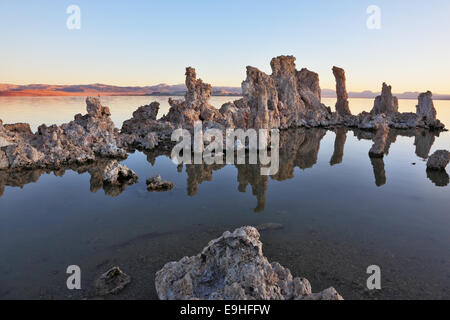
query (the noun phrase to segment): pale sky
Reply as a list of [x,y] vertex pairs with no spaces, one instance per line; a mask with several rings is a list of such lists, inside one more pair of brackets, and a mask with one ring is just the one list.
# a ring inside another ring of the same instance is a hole
[[[202,79],[214,85],[240,86],[245,77],[245,66],[251,65],[270,73],[270,58],[280,55],[296,55],[298,69],[305,67],[319,73],[322,88],[334,88],[335,84],[331,69],[334,64],[346,69],[349,91],[380,90],[383,80],[392,85],[394,92],[431,90],[436,93],[450,93],[450,0],[411,0],[379,1],[349,0],[283,1],[245,0],[233,1],[194,0],[166,1],[46,0],[35,1],[15,0],[0,0],[0,33],[2,44],[0,51],[0,83],[28,84],[33,83],[60,84],[78,84],[101,83],[119,85],[152,85],[160,83],[178,84],[184,82],[184,68],[193,65]],[[73,3],[81,8],[81,30],[68,30],[66,9]],[[381,30],[368,30],[366,23],[369,16],[366,12],[369,5],[377,5],[381,10]]]

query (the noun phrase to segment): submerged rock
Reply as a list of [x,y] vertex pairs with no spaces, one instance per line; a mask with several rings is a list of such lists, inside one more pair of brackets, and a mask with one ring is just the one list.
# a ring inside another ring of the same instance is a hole
[[437,150],[428,160],[427,165],[427,169],[432,170],[445,170],[446,167],[450,161],[450,152],[446,150]]
[[312,294],[310,282],[303,278],[294,278],[288,269],[275,262],[270,263],[262,252],[262,244],[259,239],[259,233],[254,227],[244,227],[236,230],[232,233],[226,232],[219,238],[210,242],[199,255],[192,257],[186,257],[179,261],[166,264],[161,270],[156,273],[156,289],[160,300],[218,300],[222,299],[241,300],[280,300],[303,299],[324,299],[343,300],[333,287],[319,294]]
[[117,294],[125,288],[131,281],[131,277],[126,274],[118,267],[114,267],[109,270],[103,274],[96,280],[94,284],[97,296],[104,296],[112,294]]
[[128,185],[137,182],[138,176],[130,169],[116,161],[110,161],[103,170],[102,175],[103,182],[113,185],[128,184]]
[[173,189],[174,185],[173,182],[163,181],[160,175],[151,178],[146,181],[148,191],[167,191]]

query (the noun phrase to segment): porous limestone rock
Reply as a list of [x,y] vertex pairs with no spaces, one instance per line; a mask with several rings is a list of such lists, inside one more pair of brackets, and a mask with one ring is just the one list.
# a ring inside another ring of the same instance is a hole
[[102,173],[102,178],[104,183],[107,183],[113,185],[128,184],[132,184],[138,181],[138,176],[132,170],[121,164],[117,161],[113,160],[108,163],[104,169]]
[[114,267],[109,270],[103,274],[97,279],[95,280],[94,285],[97,296],[104,296],[113,294],[117,294],[125,288],[131,281],[131,277],[123,272],[119,267]]
[[445,170],[446,167],[450,161],[450,152],[446,150],[439,150],[432,154],[434,155],[429,157],[427,164],[427,169],[432,170]]
[[171,262],[165,265],[161,270],[156,273],[156,289],[160,300],[218,300],[222,299],[243,300],[274,300],[307,299],[327,299],[342,300],[341,296],[332,288],[316,295],[312,295],[310,282],[303,278],[294,278],[288,269],[275,262],[271,263],[263,255],[259,232],[253,226],[236,229],[233,233],[226,232],[219,238],[211,241],[198,256],[190,257],[185,257],[178,262]]
[[383,115],[379,115],[375,121],[376,125],[376,133],[374,139],[374,143],[372,147],[369,152],[369,156],[372,157],[383,157],[384,155],[385,150],[388,136],[389,132],[389,127],[387,122]]
[[348,94],[346,88],[346,78],[344,69],[334,66],[332,70],[336,80],[336,92],[337,96],[336,111],[339,115],[343,116],[352,115],[349,107]]
[[9,131],[23,134],[27,134],[29,135],[33,134],[31,130],[30,125],[27,123],[18,123],[14,124],[6,124],[5,123],[4,128]]
[[376,97],[373,109],[372,109],[371,113],[375,115],[381,114],[390,115],[394,114],[398,112],[398,98],[392,95],[392,87],[387,85],[385,82],[382,86],[382,91],[381,95]]
[[160,175],[151,178],[146,181],[148,191],[167,191],[173,189],[174,185],[173,182],[163,181]]

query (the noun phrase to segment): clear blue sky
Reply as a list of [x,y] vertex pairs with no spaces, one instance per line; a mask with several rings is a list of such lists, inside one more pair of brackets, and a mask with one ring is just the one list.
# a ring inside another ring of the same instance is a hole
[[[214,85],[238,86],[245,77],[245,66],[252,65],[270,73],[269,61],[272,57],[283,54],[296,55],[298,68],[305,67],[320,73],[322,88],[333,88],[335,84],[331,71],[333,64],[346,68],[349,90],[379,90],[383,81],[392,84],[395,92],[431,90],[435,92],[450,93],[450,0],[419,0],[372,1],[356,0],[276,1],[252,0],[226,1],[200,0],[166,1],[46,0],[0,0],[0,33],[2,44],[0,52],[0,82],[21,84],[32,83],[71,84],[103,83],[122,85],[150,85],[163,82],[173,84],[184,82],[184,68],[189,65],[195,67],[200,77]],[[366,8],[373,3],[382,9],[381,30],[368,30]],[[68,30],[66,9],[71,3],[81,7],[81,30]]]

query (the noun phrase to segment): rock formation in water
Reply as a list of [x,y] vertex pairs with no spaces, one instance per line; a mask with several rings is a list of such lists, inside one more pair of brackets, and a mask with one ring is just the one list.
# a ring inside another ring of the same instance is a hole
[[416,108],[417,110],[417,115],[422,118],[425,124],[431,128],[438,128],[442,126],[440,122],[436,117],[437,113],[433,103],[432,94],[429,90],[425,93],[421,93],[418,98],[419,103]]
[[349,107],[348,94],[346,88],[346,80],[345,71],[341,68],[335,66],[332,70],[336,80],[336,92],[337,96],[336,111],[339,115],[343,116],[352,115]]
[[146,180],[147,190],[150,191],[167,191],[173,189],[174,185],[173,182],[163,181],[160,175],[156,176]]
[[[141,107],[133,113],[133,117],[124,122],[120,135],[111,120],[109,108],[101,106],[99,99],[87,98],[87,115],[78,114],[72,122],[58,126],[40,126],[37,133],[32,133],[28,124],[3,125],[0,120],[0,170],[10,169],[59,168],[74,164],[82,164],[103,158],[126,158],[126,151],[137,149],[151,150],[162,145],[168,145],[174,129],[181,128],[192,130],[195,122],[202,121],[204,128],[214,128],[224,131],[228,128],[255,129],[283,129],[303,127],[320,127],[333,128],[343,126],[371,130],[377,130],[377,118],[383,114],[390,128],[401,129],[421,128],[441,131],[445,126],[437,119],[430,91],[420,95],[416,113],[398,113],[398,99],[393,97],[391,87],[383,84],[382,94],[376,98],[373,110],[356,115],[350,113],[345,85],[345,74],[343,69],[333,67],[338,97],[337,112],[331,112],[330,108],[321,103],[321,92],[318,74],[304,68],[298,71],[295,65],[295,58],[291,56],[279,56],[271,60],[272,75],[268,75],[253,67],[247,67],[247,78],[242,84],[242,99],[226,103],[219,110],[208,103],[213,91],[210,85],[197,78],[195,69],[188,67],[186,71],[186,84],[187,90],[184,100],[169,99],[170,108],[168,114],[158,120],[159,103],[155,102]],[[371,153],[380,155],[380,151],[375,149]]]
[[142,106],[135,111],[132,118],[123,123],[121,131],[121,144],[128,149],[153,149],[158,146],[160,142],[169,141],[172,133],[175,128],[170,122],[164,121],[158,121],[157,118],[160,103],[154,102],[149,105]]
[[[242,99],[226,103],[218,110],[208,103],[211,96],[211,85],[205,83],[196,77],[195,69],[188,67],[186,71],[186,84],[187,90],[184,101],[169,99],[170,109],[167,115],[158,121],[146,117],[144,121],[135,118],[128,121],[124,126],[122,132],[125,136],[124,140],[136,141],[136,139],[130,139],[128,135],[140,132],[138,135],[142,141],[136,144],[146,148],[146,140],[150,141],[148,147],[155,145],[153,137],[165,129],[155,128],[153,122],[158,122],[165,128],[183,128],[192,130],[195,121],[203,121],[203,128],[216,128],[222,130],[229,128],[256,129],[283,129],[303,127],[333,127],[339,125],[371,130],[376,130],[378,116],[384,114],[389,127],[399,129],[419,128],[418,127],[441,130],[445,127],[433,116],[433,108],[430,94],[421,95],[417,113],[398,113],[398,99],[392,95],[392,88],[384,83],[381,95],[375,99],[374,108],[370,113],[364,112],[358,115],[351,115],[348,103],[348,96],[345,83],[345,73],[343,69],[336,67],[332,68],[336,79],[336,88],[338,100],[335,113],[331,112],[330,108],[321,103],[321,92],[318,74],[304,68],[298,71],[295,65],[295,57],[289,56],[279,56],[271,60],[272,75],[268,75],[253,67],[247,67],[247,77],[242,83]],[[139,121],[143,124],[135,128]],[[152,124],[144,122],[149,120]]]
[[103,182],[107,184],[116,185],[120,185],[125,184],[129,185],[134,183],[138,181],[138,176],[130,169],[116,161],[110,161],[103,170],[102,175]]
[[445,170],[446,167],[450,161],[450,152],[446,150],[437,150],[433,155],[429,157],[427,164],[427,169],[430,170]]
[[0,120],[0,169],[60,168],[67,165],[91,162],[99,158],[117,158],[122,159],[127,157],[127,152],[118,146],[119,134],[110,118],[110,112],[108,108],[101,105],[99,100],[95,98],[86,98],[88,113],[84,116],[80,114],[76,115],[74,121],[60,126],[51,126],[41,125],[38,129],[37,133],[33,134],[27,125],[3,125]]
[[374,143],[372,147],[369,152],[370,157],[377,157],[382,158],[384,155],[388,136],[389,132],[389,127],[383,115],[379,115],[376,121],[376,133],[374,139]]
[[282,128],[297,127],[305,125],[314,126],[324,124],[331,113],[329,109],[320,102],[321,98],[318,75],[305,69],[297,71],[295,67],[295,58],[290,56],[280,56],[271,61],[272,72],[270,76],[253,67],[247,67],[247,78],[242,84],[243,99],[227,103],[218,110],[208,103],[211,96],[211,86],[196,78],[196,74],[194,68],[186,68],[186,82],[187,90],[184,101],[170,99],[169,103],[171,107],[168,114],[161,119],[171,123],[176,127],[192,128],[195,121],[203,120],[205,127],[213,127],[221,129],[230,128],[254,129],[269,128]]
[[387,115],[392,115],[398,112],[398,98],[392,95],[392,87],[387,85],[387,84],[383,82],[381,95],[376,97],[375,101],[374,106],[371,112],[374,115],[384,114]]
[[343,300],[333,287],[317,294],[312,294],[310,282],[303,278],[294,278],[288,269],[275,262],[269,263],[262,251],[262,244],[259,239],[259,233],[254,227],[243,227],[232,232],[225,232],[223,236],[210,242],[199,255],[192,257],[185,257],[178,262],[172,262],[165,265],[161,270],[157,272],[155,282],[158,295],[161,300],[217,300],[221,299],[232,300],[300,300],[304,299],[323,300]]

